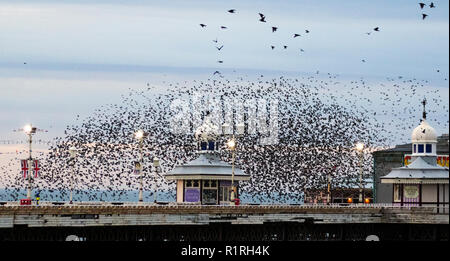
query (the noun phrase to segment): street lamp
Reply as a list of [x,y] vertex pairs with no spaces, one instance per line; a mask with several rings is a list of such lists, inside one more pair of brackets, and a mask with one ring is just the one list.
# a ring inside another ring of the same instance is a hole
[[153,167],[154,167],[156,172],[155,173],[155,179],[154,184],[155,182],[154,198],[154,202],[156,203],[157,191],[157,177],[158,169],[160,165],[160,162],[158,158],[156,156],[153,160]]
[[26,124],[28,125],[25,125],[23,129],[26,134],[29,134],[33,133],[33,128],[31,124]]
[[327,190],[328,194],[327,192],[327,204],[330,204],[330,194],[331,178],[331,174],[329,171],[328,175]]
[[[31,124],[28,124],[23,127],[24,134],[28,135],[29,148],[29,152],[28,165],[30,169],[31,170],[32,162],[32,135],[36,133],[36,129],[38,128],[32,126]],[[27,199],[31,200],[31,190],[32,186],[31,182],[31,171],[30,172],[29,170],[28,180],[27,195]]]
[[227,146],[232,152],[232,170],[231,189],[231,193],[230,198],[231,204],[233,204],[235,197],[234,177],[235,169],[235,155],[236,143],[234,135],[233,135],[232,139],[231,139],[227,142]]
[[232,139],[227,142],[227,144],[228,148],[229,148],[234,151],[236,144],[235,138],[233,137]]
[[142,130],[138,130],[135,134],[135,138],[139,140],[142,140],[144,137],[145,136],[145,132]]
[[143,166],[143,142],[144,138],[148,135],[143,130],[139,130],[135,133],[135,137],[139,142],[140,153],[140,157],[139,161],[141,168],[140,166],[139,173],[140,179],[139,198],[139,202],[143,202]]
[[236,136],[240,136],[244,134],[245,130],[245,125],[244,123],[240,123],[236,124],[236,130],[237,134],[235,136],[234,132],[233,127],[228,124],[229,123],[224,123],[222,126],[222,133],[225,135],[231,136],[231,139],[227,141],[226,145],[232,152],[232,171],[231,188],[230,203],[231,205],[235,204],[234,200],[235,200],[236,187],[234,185],[235,162],[235,157],[236,157],[235,153],[237,144],[236,141]]
[[363,170],[362,166],[363,160],[363,154],[364,144],[360,142],[356,144],[356,148],[359,152],[360,159],[359,162],[360,175],[359,176],[359,203],[362,204],[363,202],[363,186],[362,182],[363,174]]
[[69,148],[69,152],[71,159],[71,170],[70,187],[70,199],[69,203],[72,204],[73,200],[73,179],[74,171],[75,159],[77,152],[77,148],[76,148],[72,146],[72,147]]

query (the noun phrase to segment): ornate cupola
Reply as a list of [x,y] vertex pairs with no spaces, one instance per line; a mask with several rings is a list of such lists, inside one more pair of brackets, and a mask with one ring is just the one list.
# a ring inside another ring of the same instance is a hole
[[437,156],[436,152],[437,136],[436,132],[433,127],[429,125],[426,119],[426,112],[425,108],[426,104],[426,99],[422,100],[423,110],[423,117],[419,126],[414,129],[411,136],[412,140],[412,147],[413,157],[422,156],[429,156],[433,157]]

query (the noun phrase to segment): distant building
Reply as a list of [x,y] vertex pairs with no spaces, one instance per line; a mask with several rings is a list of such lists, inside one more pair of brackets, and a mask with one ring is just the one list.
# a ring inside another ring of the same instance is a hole
[[448,161],[448,134],[437,137],[435,130],[426,122],[425,101],[423,103],[424,107],[423,118],[420,125],[413,130],[412,135],[412,144],[398,145],[393,149],[374,152],[374,177],[375,201],[378,203],[397,203],[401,205],[429,205],[448,206],[448,186],[449,182]]
[[[307,190],[305,193],[305,198],[304,203],[327,203],[328,198],[330,203],[359,203],[359,187],[351,188],[336,187],[338,188],[330,188],[330,196],[329,198],[327,189]],[[367,183],[366,186],[363,190],[363,197],[365,201],[364,203],[373,203],[373,191]]]

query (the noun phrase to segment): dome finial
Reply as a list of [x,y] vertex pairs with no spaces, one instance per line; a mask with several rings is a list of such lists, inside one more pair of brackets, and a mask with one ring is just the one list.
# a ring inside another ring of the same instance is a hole
[[426,112],[425,107],[427,103],[426,98],[424,98],[422,102],[423,106],[423,120],[427,119],[426,118]]

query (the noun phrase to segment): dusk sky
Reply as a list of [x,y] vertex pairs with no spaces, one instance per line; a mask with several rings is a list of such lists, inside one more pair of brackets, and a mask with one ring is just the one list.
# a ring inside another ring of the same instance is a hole
[[[238,74],[258,74],[298,75],[311,74],[317,71],[357,78],[362,77],[378,79],[400,76],[429,81],[429,87],[443,90],[443,96],[448,98],[449,44],[449,1],[434,1],[436,8],[420,8],[416,1],[198,1],[49,1],[0,1],[0,140],[13,140],[24,139],[23,135],[11,132],[29,122],[49,131],[48,138],[60,135],[67,124],[73,124],[76,115],[90,115],[94,109],[104,104],[119,101],[122,94],[126,94],[128,88],[143,89],[147,83],[158,85],[165,81],[182,81],[188,79],[207,79],[216,70],[221,70],[225,75],[234,71]],[[213,42],[216,38],[223,47],[219,54]],[[258,13],[265,14],[267,23],[260,23]],[[235,14],[227,13],[228,9],[237,9]],[[272,33],[271,26],[278,27],[277,33]],[[423,21],[421,13],[427,13],[428,17]],[[299,33],[301,37],[293,38],[293,33]],[[199,27],[200,23],[207,24],[205,28]],[[380,32],[373,31],[379,26]],[[227,26],[224,31],[219,26]],[[272,51],[270,45],[277,46]]]

